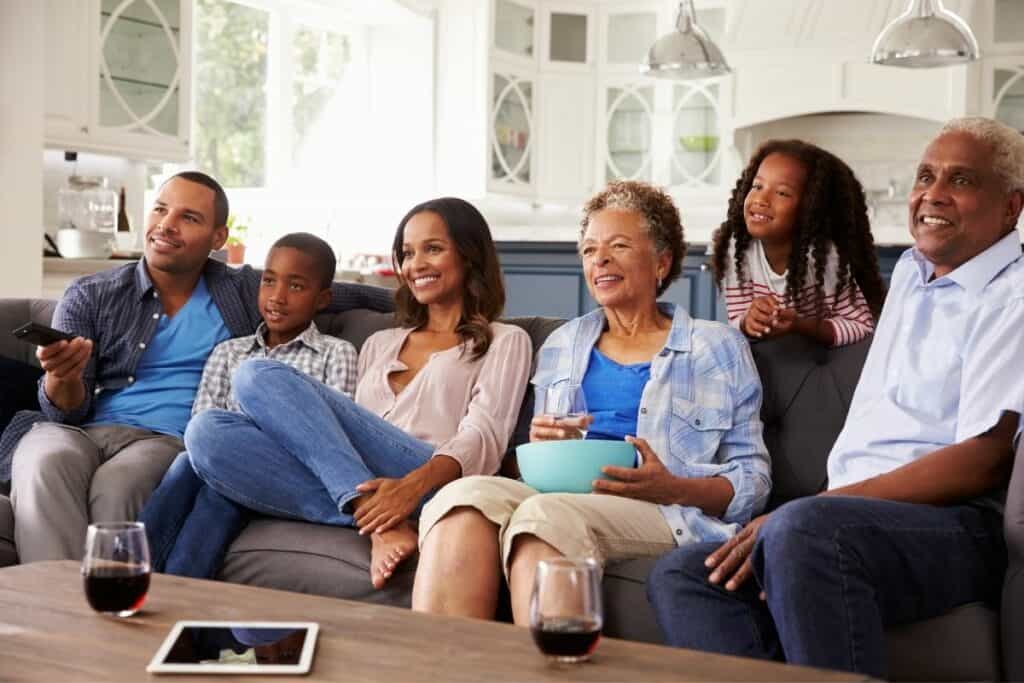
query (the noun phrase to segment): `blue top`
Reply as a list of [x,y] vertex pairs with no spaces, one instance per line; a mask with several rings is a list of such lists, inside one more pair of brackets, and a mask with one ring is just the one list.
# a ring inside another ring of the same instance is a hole
[[157,322],[156,331],[144,349],[136,370],[125,387],[101,393],[94,401],[94,417],[91,424],[120,424],[182,437],[187,424],[206,360],[217,344],[230,338],[231,334],[210,294],[204,279],[200,278],[188,301],[172,318],[162,313]]
[[1024,385],[1021,368],[1020,342],[1024,321],[1024,261],[1019,234],[1016,230],[945,276],[933,278],[935,266],[913,247],[902,255],[893,272],[890,288],[843,428],[828,458],[828,487],[837,488],[889,472],[941,448],[978,436],[995,426],[1003,412],[1024,413]]
[[594,418],[587,431],[587,439],[622,440],[627,435],[636,436],[638,412],[644,387],[650,376],[650,362],[625,365],[620,364],[604,355],[595,347],[591,350],[590,361],[581,386],[587,403],[588,413]]
[[[696,506],[660,505],[660,509],[678,544],[725,540],[765,507],[771,485],[770,460],[762,438],[761,385],[749,346],[740,331],[718,322],[692,319],[683,307],[659,302],[659,309],[673,320],[664,348],[651,360],[650,377],[643,389],[637,416],[636,436],[645,439],[672,474],[682,477],[724,477],[731,482],[735,494],[721,520],[707,515]],[[607,324],[601,308],[568,322],[551,333],[538,353],[533,381],[536,396],[543,396],[548,386],[557,382],[582,383],[592,358],[591,353]],[[535,410],[544,411],[543,401],[538,401]]]

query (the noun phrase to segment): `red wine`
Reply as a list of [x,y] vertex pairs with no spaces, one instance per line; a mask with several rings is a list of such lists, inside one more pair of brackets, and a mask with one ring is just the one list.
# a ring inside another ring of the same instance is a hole
[[600,638],[600,627],[596,622],[584,619],[561,618],[545,620],[540,626],[531,627],[531,633],[535,642],[540,650],[547,655],[557,657],[581,657],[586,656],[593,652]]
[[89,573],[84,576],[85,593],[90,606],[95,610],[101,612],[133,612],[139,609],[145,601],[150,583],[150,572],[129,574],[128,570],[106,570],[93,573]]

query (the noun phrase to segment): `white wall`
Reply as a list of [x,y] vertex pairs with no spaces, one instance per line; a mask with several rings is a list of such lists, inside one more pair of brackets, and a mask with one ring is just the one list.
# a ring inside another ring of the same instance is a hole
[[0,4],[0,130],[0,190],[3,198],[0,202],[0,297],[40,296],[42,287],[42,194],[43,162],[41,152],[43,147],[44,65],[44,4],[35,0],[3,0]]

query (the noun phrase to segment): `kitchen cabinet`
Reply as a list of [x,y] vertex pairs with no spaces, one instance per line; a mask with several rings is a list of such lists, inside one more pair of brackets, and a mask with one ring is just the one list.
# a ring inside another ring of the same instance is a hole
[[[505,279],[506,289],[505,315],[509,317],[534,315],[564,318],[576,317],[594,309],[597,303],[589,295],[575,243],[566,242],[500,242],[496,243]],[[660,299],[683,306],[696,318],[725,320],[724,304],[719,300],[703,245],[697,245],[688,251],[680,278],[674,282]]]
[[[593,310],[596,306],[587,289],[575,243],[567,242],[517,242],[497,241],[496,245],[505,279],[506,293],[505,316],[545,316],[569,319]],[[706,245],[699,244],[690,247],[684,259],[681,275],[659,299],[685,307],[694,318],[727,321],[726,310],[714,280]],[[883,246],[876,249],[882,277],[887,287],[896,263],[907,247],[897,246]]]
[[189,157],[192,3],[188,0],[47,0],[48,51],[45,92],[45,145],[55,148],[94,152],[145,160],[186,161]]
[[[638,68],[653,40],[674,28],[676,9],[672,3],[620,2],[603,7],[600,18],[601,45],[598,69],[600,123],[598,175],[596,185],[619,179],[642,180],[670,188],[671,193],[685,197],[693,190],[722,188],[722,151],[731,146],[731,130],[723,114],[724,79],[696,81],[666,81],[638,75]],[[715,41],[721,41],[725,22],[725,6],[721,3],[697,2],[698,21]]]
[[[730,143],[721,103],[725,91],[718,82],[674,83],[640,76],[638,68],[652,42],[673,27],[676,9],[673,3],[633,0],[598,2],[579,0],[441,0],[438,13],[440,74],[438,92],[438,148],[458,150],[438,160],[438,177],[441,190],[475,198],[490,194],[518,196],[537,202],[580,202],[613,179],[642,179],[675,189],[722,188],[721,153]],[[714,25],[717,34],[724,25],[724,1],[700,0],[700,21]]]
[[984,60],[983,114],[999,120],[1024,133],[1024,55],[1017,57],[997,57]]

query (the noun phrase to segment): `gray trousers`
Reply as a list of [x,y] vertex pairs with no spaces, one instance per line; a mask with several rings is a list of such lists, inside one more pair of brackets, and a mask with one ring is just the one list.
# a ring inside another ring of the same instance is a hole
[[38,423],[22,438],[13,454],[11,499],[15,523],[14,534],[20,562],[66,559],[79,560],[83,555],[87,527],[90,522],[133,521],[176,455],[184,449],[182,441],[175,437],[123,425],[102,425],[83,428],[55,423]]

